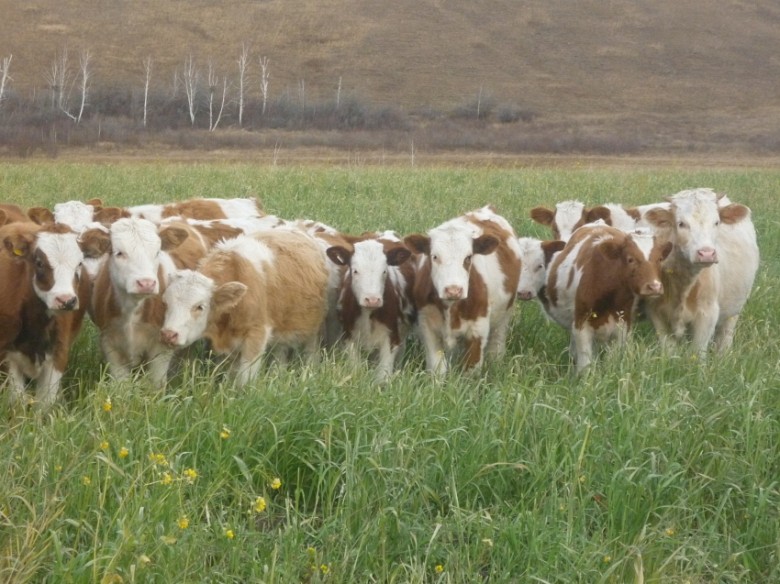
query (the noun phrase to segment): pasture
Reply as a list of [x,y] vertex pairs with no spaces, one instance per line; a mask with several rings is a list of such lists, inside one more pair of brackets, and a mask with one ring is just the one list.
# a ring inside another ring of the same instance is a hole
[[683,346],[662,352],[648,323],[640,323],[625,350],[605,352],[582,378],[571,374],[567,333],[544,318],[538,305],[518,303],[505,358],[468,377],[455,372],[438,381],[426,374],[420,345],[408,346],[402,370],[385,387],[374,386],[370,367],[355,367],[336,351],[314,367],[269,368],[249,387],[237,390],[203,359],[186,362],[165,392],[154,391],[143,381],[116,383],[105,375],[93,327],[85,326],[64,381],[66,401],[45,418],[11,417],[4,403],[0,412],[0,580],[7,582],[376,582],[380,583],[494,582],[767,582],[780,580],[780,347],[776,326],[780,305],[779,170],[602,167],[503,169],[257,167],[247,163],[170,164],[142,163],[88,164],[43,162],[0,165],[2,201],[29,206],[99,197],[112,206],[159,202],[192,197],[259,196],[267,212],[286,218],[312,217],[348,232],[392,228],[403,234],[423,231],[465,211],[492,202],[521,235],[548,235],[527,216],[531,207],[574,197],[586,202],[650,203],[687,187],[709,186],[752,208],[763,260],[730,353],[701,361]]

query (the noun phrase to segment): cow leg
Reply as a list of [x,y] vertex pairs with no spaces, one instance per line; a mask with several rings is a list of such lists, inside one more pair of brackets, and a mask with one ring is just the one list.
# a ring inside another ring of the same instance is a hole
[[59,370],[55,367],[51,356],[47,355],[42,366],[40,373],[37,378],[37,386],[35,406],[39,411],[46,411],[55,403],[59,393],[60,385],[63,372]]
[[486,344],[485,337],[473,336],[467,339],[465,349],[463,364],[465,370],[475,369],[479,368],[482,364],[484,352],[484,348]]
[[263,334],[259,337],[254,339],[247,339],[243,344],[240,350],[237,360],[234,365],[236,373],[236,385],[243,386],[247,384],[258,375],[262,362],[262,357],[266,350],[269,339],[269,334]]
[[502,357],[506,350],[506,342],[508,331],[512,316],[512,311],[507,311],[505,315],[500,318],[490,330],[488,340],[486,352],[492,358],[498,358]]
[[592,328],[586,323],[580,328],[572,326],[571,339],[576,370],[578,374],[582,372],[592,362],[594,333]]
[[701,358],[705,357],[709,344],[713,337],[718,318],[718,306],[708,307],[707,310],[700,310],[696,315],[693,322],[693,345]]
[[388,380],[393,374],[395,363],[400,352],[400,345],[393,346],[390,340],[389,335],[385,338],[383,338],[379,346],[378,355],[378,362],[376,370],[376,381],[382,383]]
[[9,390],[9,406],[12,408],[22,407],[25,405],[26,389],[27,382],[22,366],[14,359],[12,354],[8,354],[6,359],[8,384]]
[[715,345],[718,352],[722,353],[731,348],[739,315],[734,315],[724,320],[717,326],[715,336]]
[[448,365],[441,336],[438,331],[444,326],[443,320],[440,316],[437,308],[425,308],[420,311],[419,318],[418,329],[426,351],[426,369],[435,375],[445,375],[448,369]]
[[166,386],[168,379],[168,373],[174,354],[172,351],[161,351],[150,360],[148,368],[150,378],[155,387],[159,388],[163,388]]
[[304,341],[303,350],[306,360],[309,364],[316,365],[320,360],[321,355],[320,351],[320,347],[322,343],[322,335],[319,333],[312,335]]

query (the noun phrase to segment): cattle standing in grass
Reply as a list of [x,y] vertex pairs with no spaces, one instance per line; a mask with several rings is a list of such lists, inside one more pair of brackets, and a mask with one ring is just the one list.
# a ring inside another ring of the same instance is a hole
[[690,189],[669,197],[671,205],[668,209],[660,208],[650,211],[647,216],[648,221],[654,225],[657,236],[673,243],[675,248],[664,264],[663,277],[664,295],[647,303],[646,310],[662,340],[684,337],[690,328],[694,348],[703,356],[714,334],[720,351],[728,348],[731,344],[737,319],[749,295],[758,265],[759,254],[749,208],[739,204],[719,204],[717,194],[710,189]]
[[663,293],[660,272],[662,260],[671,252],[671,243],[660,244],[647,232],[640,234],[628,234],[608,226],[586,226],[577,229],[562,251],[554,258],[550,266],[546,289],[548,312],[552,319],[571,332],[571,346],[577,371],[582,371],[592,360],[594,340],[604,342],[617,336],[623,342],[631,325],[639,298],[657,296]]
[[507,332],[516,296],[520,269],[519,249],[516,235],[508,222],[491,207],[485,207],[449,221],[428,231],[427,235],[418,234],[407,236],[404,241],[413,252],[420,254],[413,293],[415,306],[418,312],[418,326],[426,352],[427,369],[435,373],[445,373],[448,368],[447,352],[451,354],[458,344],[463,350],[463,364],[465,369],[482,366],[485,351],[491,356],[500,356],[504,352]]
[[278,351],[302,345],[311,358],[319,351],[320,333],[326,309],[326,289],[328,278],[319,245],[307,234],[292,230],[272,230],[252,237],[243,236],[220,243],[202,260],[197,271],[184,270],[175,276],[163,295],[167,311],[161,337],[170,347],[185,347],[201,338],[208,338],[214,353],[234,356],[232,367],[238,385],[245,385],[258,374],[263,354],[272,342]]
[[355,356],[359,346],[378,353],[376,375],[377,381],[383,382],[391,375],[402,351],[406,338],[415,318],[411,297],[414,280],[414,267],[409,260],[411,253],[393,232],[386,232],[358,240],[351,247],[335,246],[328,248],[327,253],[333,263],[347,268],[340,286],[337,307],[338,314],[350,352]]
[[62,376],[67,364],[71,347],[81,327],[89,293],[89,283],[82,270],[83,253],[75,233],[65,226],[48,225],[42,226],[29,222],[15,222],[0,229],[0,239],[4,248],[0,255],[0,359],[8,377],[12,403],[22,403],[28,379],[37,383],[36,406],[44,410],[56,401]]
[[111,374],[118,379],[128,379],[135,366],[148,365],[151,380],[158,388],[166,383],[168,369],[174,352],[173,348],[159,339],[164,316],[164,308],[160,295],[170,277],[177,269],[193,267],[207,251],[197,236],[191,235],[191,229],[185,224],[172,224],[159,228],[147,220],[124,218],[112,223],[109,236],[97,230],[91,230],[82,235],[82,240],[98,254],[102,249],[108,252],[108,258],[101,268],[95,280],[89,314],[100,331],[100,344]]

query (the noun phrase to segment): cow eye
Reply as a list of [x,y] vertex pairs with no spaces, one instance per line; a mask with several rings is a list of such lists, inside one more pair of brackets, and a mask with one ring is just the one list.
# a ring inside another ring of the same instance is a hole
[[716,227],[720,225],[721,221],[720,223],[720,220],[716,220],[715,223],[715,225]]
[[194,307],[194,311],[199,312],[203,312],[205,308],[203,304],[199,304]]
[[544,264],[540,264],[536,267],[536,271],[539,271],[543,269],[544,268]]
[[352,272],[353,275],[358,275],[358,273],[359,273],[357,269],[353,269]]
[[434,255],[431,256],[431,258],[434,262],[438,262],[439,260],[439,256],[438,256],[434,254]]
[[122,258],[126,256],[125,255],[123,251],[119,250],[114,253],[114,257],[118,258]]
[[38,269],[43,269],[44,267],[44,262],[40,259],[39,258],[35,260],[35,267]]
[[686,223],[682,221],[681,221],[679,222],[678,222],[677,226],[682,229],[686,227]]

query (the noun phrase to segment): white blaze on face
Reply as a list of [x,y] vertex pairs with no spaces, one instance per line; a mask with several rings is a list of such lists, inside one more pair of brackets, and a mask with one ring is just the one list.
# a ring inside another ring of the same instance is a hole
[[555,222],[559,232],[559,239],[566,242],[570,239],[576,225],[582,218],[584,208],[584,204],[578,201],[565,201],[560,203],[556,204]]
[[645,259],[649,261],[654,244],[654,237],[651,231],[647,229],[637,229],[628,234],[636,244]]
[[202,338],[207,326],[215,284],[213,280],[198,272],[190,270],[182,270],[174,275],[162,296],[166,309],[165,319],[161,332],[162,340],[171,345],[181,347],[187,346]]
[[716,193],[710,189],[694,189],[681,192],[671,197],[673,211],[676,223],[675,230],[675,245],[684,258],[691,263],[708,264],[716,263],[718,260],[716,248],[718,228],[720,220]]
[[[83,253],[77,242],[77,237],[75,233],[51,233],[43,232],[38,234],[34,259],[36,276],[34,280],[34,288],[37,294],[50,310],[74,310],[78,308],[78,298],[75,286],[76,278],[80,275],[83,258]],[[53,283],[50,288],[41,287],[41,281]]]
[[522,300],[530,300],[536,297],[541,289],[546,284],[547,274],[545,263],[545,256],[542,246],[542,240],[525,237],[518,239],[519,253],[521,264],[521,269],[517,293],[518,298]]
[[149,221],[143,219],[129,218],[124,218],[113,223],[110,229],[111,245],[111,253],[109,267],[112,281],[122,290],[132,295],[142,295],[157,294],[159,290],[158,269],[160,265],[161,241],[155,225]]
[[453,301],[462,300],[468,297],[470,265],[473,254],[474,239],[479,235],[476,227],[457,218],[429,231],[430,243],[431,276],[433,285],[441,299],[445,301]]
[[372,240],[358,242],[354,244],[354,251],[350,263],[350,268],[352,291],[360,306],[366,308],[378,308],[382,306],[385,286],[388,272],[388,265],[383,246],[379,241]]
[[67,225],[75,232],[80,233],[93,225],[94,206],[78,201],[67,201],[69,202],[55,204],[53,212],[55,223]]

